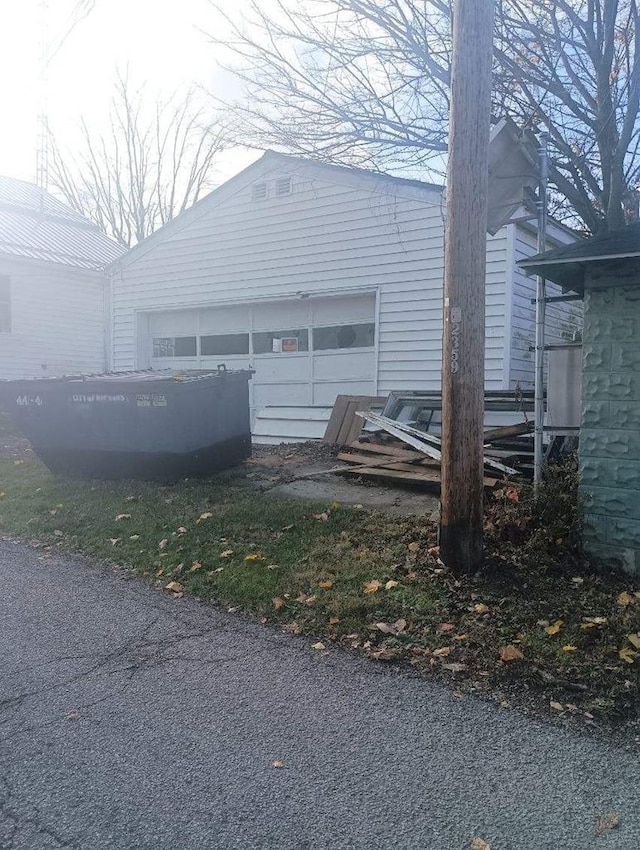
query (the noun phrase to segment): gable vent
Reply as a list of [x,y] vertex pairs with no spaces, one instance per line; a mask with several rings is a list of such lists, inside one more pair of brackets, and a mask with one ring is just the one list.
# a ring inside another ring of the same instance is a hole
[[277,197],[280,197],[292,194],[292,182],[291,177],[284,177],[276,180],[275,187],[275,192]]
[[261,182],[253,185],[252,190],[252,200],[256,201],[265,200],[268,196],[267,182]]

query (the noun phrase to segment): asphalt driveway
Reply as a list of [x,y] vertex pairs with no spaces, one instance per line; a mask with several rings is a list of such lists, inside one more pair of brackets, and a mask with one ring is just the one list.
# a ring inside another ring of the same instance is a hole
[[[55,848],[165,850],[253,848],[359,850],[463,850],[480,836],[495,850],[587,850],[593,848],[636,850],[640,847],[639,757],[604,741],[578,737],[472,699],[459,700],[446,690],[339,651],[317,652],[308,639],[292,637],[186,599],[176,600],[79,559],[63,558],[2,541],[0,551],[0,843],[2,850],[47,850]],[[596,818],[609,812],[620,817],[619,828],[596,835]]]

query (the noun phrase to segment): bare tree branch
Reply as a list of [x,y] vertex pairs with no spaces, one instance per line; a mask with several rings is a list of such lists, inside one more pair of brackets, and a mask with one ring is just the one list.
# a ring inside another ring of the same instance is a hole
[[225,125],[208,121],[204,108],[196,103],[195,91],[188,92],[180,101],[176,98],[167,103],[155,103],[153,114],[147,116],[143,91],[133,92],[126,76],[118,75],[111,111],[111,131],[107,134],[94,133],[85,121],[81,122],[80,153],[76,147],[73,154],[64,151],[52,140],[51,181],[72,208],[89,217],[123,246],[129,247],[146,238],[156,229],[196,202],[203,193],[212,188],[214,160],[226,146],[227,133]]
[[[232,36],[210,39],[234,55],[226,65],[243,85],[245,96],[224,106],[239,118],[237,141],[256,148],[275,147],[328,161],[363,164],[426,175],[431,179],[442,167],[446,152],[451,48],[451,0],[278,0],[267,8],[263,0],[252,0],[244,20],[221,8],[221,2],[209,1],[226,20]],[[640,68],[640,39],[637,0],[497,0],[494,75],[494,116],[510,115],[520,124],[549,131],[552,142],[552,177],[555,210],[573,225],[592,232],[621,225],[636,205],[627,203],[640,173]]]

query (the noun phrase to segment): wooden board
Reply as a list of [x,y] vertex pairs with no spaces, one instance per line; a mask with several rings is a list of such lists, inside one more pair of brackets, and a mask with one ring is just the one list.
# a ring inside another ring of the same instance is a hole
[[524,435],[533,431],[533,422],[524,422],[519,424],[499,427],[494,428],[484,432],[483,437],[483,441],[486,443],[496,440],[508,437]]
[[379,397],[338,395],[322,441],[326,444],[337,445],[347,445],[357,438],[362,430],[362,420],[356,416],[356,412],[369,410],[373,407],[382,408],[386,402],[385,398]]

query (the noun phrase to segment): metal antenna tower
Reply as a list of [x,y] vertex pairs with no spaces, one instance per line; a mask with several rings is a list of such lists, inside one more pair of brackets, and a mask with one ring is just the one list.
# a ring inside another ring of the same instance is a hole
[[48,100],[50,51],[49,10],[49,0],[39,0],[39,46],[38,69],[38,104],[37,127],[36,156],[36,184],[46,191],[49,183],[49,133]]

